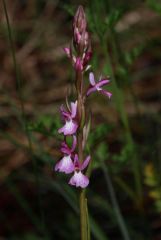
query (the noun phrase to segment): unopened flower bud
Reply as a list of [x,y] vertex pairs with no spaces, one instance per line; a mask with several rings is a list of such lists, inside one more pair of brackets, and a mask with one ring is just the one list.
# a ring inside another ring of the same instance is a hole
[[92,51],[91,50],[92,49],[88,50],[84,53],[83,62],[83,66],[85,69],[88,64],[92,56]]
[[78,31],[81,35],[86,29],[86,27],[87,23],[85,13],[83,7],[80,5],[77,10],[76,14],[75,14],[73,23],[73,27],[76,33]]
[[88,32],[86,30],[87,23],[85,13],[82,6],[79,6],[74,18],[73,27],[73,41],[75,49],[75,50],[81,54],[83,54],[87,48],[88,47],[89,37]]
[[83,69],[82,60],[78,57],[76,60],[75,65],[76,66],[74,66],[76,71],[82,71]]

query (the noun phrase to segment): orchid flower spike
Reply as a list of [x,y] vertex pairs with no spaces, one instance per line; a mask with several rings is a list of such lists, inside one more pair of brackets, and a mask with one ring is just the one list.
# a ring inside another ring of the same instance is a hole
[[55,171],[63,172],[67,174],[72,173],[74,170],[75,169],[74,164],[72,160],[72,154],[74,151],[76,147],[77,142],[76,137],[77,136],[73,136],[73,141],[72,146],[70,149],[69,146],[65,143],[67,142],[63,142],[61,145],[61,152],[64,153],[64,157],[55,165]]
[[102,89],[102,85],[103,86],[109,83],[109,80],[107,79],[102,79],[101,76],[99,80],[96,84],[95,80],[94,75],[92,72],[90,72],[89,77],[90,85],[91,85],[87,91],[87,96],[88,96],[93,92],[97,91],[110,98],[111,98],[112,94],[111,93],[107,91]]
[[88,177],[83,174],[82,172],[88,165],[90,160],[90,156],[86,157],[86,158],[82,164],[80,163],[78,159],[78,155],[76,154],[75,153],[74,162],[74,174],[69,181],[69,184],[77,187],[86,188],[88,186],[89,182],[89,181]]
[[[76,71],[88,71],[86,70],[90,68],[90,65],[88,64],[92,56],[91,43],[89,34],[86,28],[87,24],[86,17],[84,10],[82,6],[79,6],[74,18],[73,25],[73,44],[70,48],[66,47],[64,48],[65,54],[66,52],[67,57],[71,59],[72,64]],[[73,49],[75,50],[73,55]]]
[[71,102],[71,109],[68,109],[68,111],[65,110],[63,106],[61,106],[60,111],[61,109],[61,114],[63,118],[64,122],[65,120],[65,125],[57,131],[60,133],[62,133],[66,136],[67,135],[72,135],[76,133],[78,126],[78,124],[76,120],[77,108],[77,100],[74,104],[74,102]]

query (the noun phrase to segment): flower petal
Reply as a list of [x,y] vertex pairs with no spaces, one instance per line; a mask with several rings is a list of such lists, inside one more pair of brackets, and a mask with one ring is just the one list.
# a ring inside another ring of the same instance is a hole
[[83,174],[82,173],[81,171],[77,172],[75,170],[74,174],[69,181],[69,184],[74,186],[84,188],[88,186],[89,182],[89,181],[88,177]]
[[88,155],[82,164],[80,168],[80,170],[84,170],[88,165],[90,161],[91,158],[90,155],[89,156]]
[[88,97],[92,92],[98,91],[97,90],[95,86],[93,87],[92,87],[88,89],[86,94],[87,94]]
[[105,90],[101,90],[100,92],[104,95],[108,97],[110,98],[108,99],[110,99],[112,95],[113,94]]
[[91,71],[89,75],[89,80],[92,86],[95,86],[96,82],[95,84],[95,80],[94,75]]
[[78,154],[75,154],[74,159],[74,163],[75,169],[81,170],[80,169],[80,163],[78,158]]
[[65,125],[57,131],[60,133],[63,133],[65,135],[71,135],[75,133],[76,133],[78,126],[78,125],[75,121],[71,120],[67,121],[66,121]]
[[55,171],[63,172],[67,174],[72,173],[74,170],[74,165],[72,160],[70,156],[71,155],[66,155],[68,156],[64,156],[55,166]]
[[65,154],[69,154],[67,155],[71,154],[71,152],[68,146],[64,146],[64,148],[62,145],[61,150],[61,152]]
[[71,102],[71,117],[74,118],[75,118],[77,111],[77,100],[74,104],[74,102]]
[[75,149],[77,144],[77,139],[75,135],[73,135],[73,141],[71,151],[72,153]]
[[110,81],[111,80],[103,79],[99,81],[96,85],[97,87],[101,87],[108,84]]
[[85,67],[88,63],[90,60],[92,56],[92,52],[90,51],[89,51],[85,53],[83,60],[83,67]]
[[70,113],[68,113],[65,109],[63,105],[61,105],[60,110],[61,114],[64,120],[65,119],[69,119],[70,117]]

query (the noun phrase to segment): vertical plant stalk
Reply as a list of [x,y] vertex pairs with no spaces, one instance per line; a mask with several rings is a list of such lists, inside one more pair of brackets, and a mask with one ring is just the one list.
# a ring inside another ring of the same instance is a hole
[[[36,185],[39,186],[39,177],[36,169],[37,167],[36,161],[34,157],[33,149],[32,144],[30,132],[28,130],[27,120],[25,115],[25,111],[22,92],[21,90],[22,84],[20,77],[16,59],[16,55],[14,46],[14,42],[12,37],[12,33],[10,23],[5,0],[2,0],[3,6],[7,24],[7,26],[9,41],[11,49],[11,53],[13,61],[13,65],[15,70],[16,84],[16,88],[20,103],[22,124],[22,127],[26,135],[28,143],[28,146],[29,152],[31,156],[33,167],[35,177]],[[40,211],[41,225],[40,229],[42,229],[44,234],[45,237],[46,235],[46,239],[49,239],[48,234],[44,221],[44,215],[42,210],[42,206],[40,194],[39,193],[37,194],[39,209]]]
[[[75,16],[74,18],[73,27],[73,43],[75,47],[75,49],[77,53],[77,59],[75,64],[76,82],[77,99],[78,105],[77,112],[78,110],[78,116],[79,128],[77,133],[78,145],[78,157],[80,164],[83,164],[83,158],[84,160],[83,151],[84,151],[83,146],[83,129],[85,125],[85,103],[84,88],[84,81],[83,77],[84,75],[84,71],[85,61],[89,62],[88,61],[89,55],[88,57],[90,46],[90,45],[88,33],[86,29],[87,24],[86,19],[86,17],[82,6],[79,6]],[[87,200],[85,194],[85,189],[81,189],[80,192],[79,196],[80,208],[80,222],[81,236],[81,240],[89,240],[90,238],[90,233],[89,224],[88,213]]]
[[91,239],[90,236],[90,224],[88,210],[88,206],[87,197],[85,200],[86,213],[87,225],[87,239],[90,240]]
[[[78,144],[78,156],[80,163],[83,163],[83,157],[84,159],[83,152],[83,131],[84,121],[85,109],[83,95],[83,72],[79,70],[81,69],[76,69],[76,86],[78,102],[78,120],[80,124],[80,126],[77,134]],[[80,222],[81,236],[81,240],[88,240],[87,223],[90,220],[87,220],[88,214],[87,215],[88,208],[86,208],[87,202],[86,203],[85,190],[81,188],[80,193],[79,199],[80,205]]]
[[87,211],[88,211],[86,207],[86,201],[85,194],[85,190],[80,190],[80,222],[81,236],[81,240],[88,240],[88,235],[87,226],[88,228],[87,221],[87,216],[88,218]]

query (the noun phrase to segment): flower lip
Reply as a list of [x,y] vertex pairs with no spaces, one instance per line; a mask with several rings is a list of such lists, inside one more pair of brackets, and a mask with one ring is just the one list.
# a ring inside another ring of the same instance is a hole
[[78,160],[78,156],[79,155],[75,154],[74,159],[74,174],[69,181],[69,184],[74,186],[84,188],[88,186],[89,182],[89,181],[88,177],[83,174],[82,171],[83,170],[86,168],[89,163],[90,159],[90,156],[86,157],[86,158],[83,163],[80,163],[79,158]]
[[55,171],[63,172],[67,174],[72,173],[74,170],[74,165],[70,155],[66,155],[68,156],[64,156],[55,166]]
[[75,169],[74,163],[72,159],[73,153],[76,147],[77,141],[76,136],[73,136],[73,142],[71,148],[69,147],[65,141],[63,143],[62,141],[61,147],[61,151],[64,155],[64,156],[55,166],[55,171],[63,172],[67,174],[68,174],[74,171]]
[[80,171],[75,171],[74,174],[69,181],[69,184],[77,187],[86,188],[88,186],[89,182],[89,181],[88,177],[81,173],[83,172]]
[[59,133],[63,133],[65,135],[72,135],[76,133],[78,126],[77,122],[76,122],[72,120],[68,120],[70,121],[66,121],[64,126],[58,130]]

